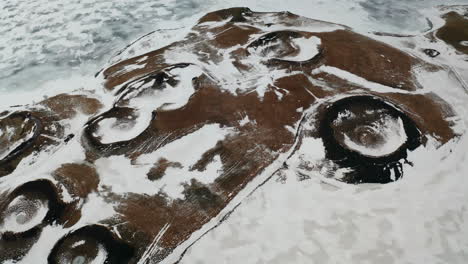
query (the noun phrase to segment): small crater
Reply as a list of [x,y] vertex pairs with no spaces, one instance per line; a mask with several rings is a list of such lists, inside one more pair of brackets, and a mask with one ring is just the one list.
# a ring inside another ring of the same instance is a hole
[[155,117],[151,114],[148,116],[135,109],[127,107],[115,107],[88,122],[88,123],[84,130],[83,137],[88,145],[97,150],[108,150],[117,149],[126,146],[131,141],[135,139],[147,129],[151,121]]
[[295,31],[277,31],[266,34],[249,44],[247,50],[248,54],[255,55],[264,58],[279,62],[306,62],[312,60],[321,53],[321,41],[318,37],[305,35]]
[[423,52],[428,56],[432,58],[434,58],[440,55],[440,52],[434,49],[424,49]]
[[4,208],[1,208],[0,219],[0,232],[5,239],[17,239],[23,236],[30,236],[36,233],[39,229],[57,219],[63,208],[63,204],[58,199],[57,193],[56,189],[52,183],[46,180],[40,180],[27,183],[19,187],[10,194],[6,201]]
[[124,263],[128,263],[134,255],[134,249],[125,243],[116,239],[114,236],[106,227],[98,225],[94,225],[81,228],[69,234],[58,241],[52,250],[48,258],[48,264],[69,263],[77,264],[88,263],[110,263],[115,264]]

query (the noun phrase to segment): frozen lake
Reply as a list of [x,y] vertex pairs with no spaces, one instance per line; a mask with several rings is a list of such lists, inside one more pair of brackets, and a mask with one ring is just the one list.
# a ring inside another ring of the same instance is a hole
[[[97,72],[113,55],[137,38],[155,30],[160,30],[161,38],[172,36],[172,31],[193,25],[197,19],[207,12],[235,6],[246,6],[256,11],[288,11],[308,17],[347,25],[359,32],[379,31],[406,34],[421,32],[429,28],[425,13],[443,2],[435,0],[360,0],[338,0],[333,2],[321,0],[274,1],[264,0],[255,1],[235,0],[226,1],[220,0],[197,1],[193,0],[161,0],[157,1],[137,0],[132,1],[56,0],[5,0],[0,2],[0,62],[0,92],[14,92],[19,90],[48,89],[45,83],[62,79],[76,79],[80,76],[90,76]],[[468,3],[466,0],[447,0],[442,4]]]

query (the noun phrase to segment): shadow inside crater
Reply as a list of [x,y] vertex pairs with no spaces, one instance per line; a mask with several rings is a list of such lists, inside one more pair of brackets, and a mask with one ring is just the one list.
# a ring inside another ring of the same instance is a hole
[[63,203],[59,200],[56,189],[50,181],[46,180],[38,180],[23,184],[12,192],[6,197],[0,200],[4,201],[0,206],[0,247],[2,254],[0,254],[0,260],[10,260],[19,259],[26,254],[37,240],[41,232],[44,227],[57,221],[63,211],[64,207]]
[[130,259],[134,256],[134,249],[125,243],[117,239],[106,227],[99,225],[89,225],[81,228],[61,238],[55,245],[48,258],[48,264],[69,263],[77,264],[92,263],[120,264],[128,263]]
[[416,149],[421,143],[421,134],[413,121],[400,110],[376,97],[370,96],[353,96],[338,101],[328,106],[320,124],[320,133],[326,149],[326,157],[343,168],[348,168],[348,172],[339,180],[349,183],[388,183],[400,179],[403,175],[403,162],[407,162],[407,152]]

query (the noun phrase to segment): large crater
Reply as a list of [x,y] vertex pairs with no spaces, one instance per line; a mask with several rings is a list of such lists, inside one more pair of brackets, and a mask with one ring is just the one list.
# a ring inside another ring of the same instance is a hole
[[127,263],[132,258],[134,253],[131,247],[115,238],[113,234],[108,229],[103,226],[97,225],[92,225],[83,227],[71,233],[59,240],[52,250],[48,258],[48,264],[55,264],[65,263],[80,264],[90,263],[101,264],[110,263],[115,264],[122,264]]
[[327,150],[327,157],[344,167],[353,168],[352,172],[344,177],[344,181],[352,183],[364,183],[368,182],[385,183],[399,179],[402,175],[401,164],[398,163],[407,158],[407,151],[413,150],[421,144],[420,133],[414,122],[405,113],[379,98],[370,96],[352,96],[335,102],[327,108],[325,116],[321,122],[320,133]]

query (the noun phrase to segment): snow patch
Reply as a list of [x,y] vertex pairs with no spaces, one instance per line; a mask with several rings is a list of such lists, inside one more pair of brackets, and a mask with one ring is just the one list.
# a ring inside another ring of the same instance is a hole
[[[124,156],[113,156],[99,159],[95,163],[99,174],[101,178],[100,187],[106,186],[111,187],[113,192],[118,193],[125,193],[130,192],[146,194],[155,194],[162,190],[172,198],[183,198],[183,183],[188,183],[192,178],[206,184],[213,182],[222,173],[222,163],[219,156],[215,156],[213,160],[204,171],[191,170],[191,167],[199,160],[205,152],[213,148],[220,141],[233,132],[231,129],[221,128],[217,123],[204,126],[198,130],[166,145],[152,153],[140,156],[134,163]],[[148,180],[147,174],[159,159],[165,159],[171,162],[176,162],[181,164],[181,166],[167,168],[166,173],[167,176],[155,181]],[[127,174],[131,171],[131,175]]]
[[239,121],[239,125],[242,126],[244,126],[251,122],[247,114],[243,119]]
[[309,60],[313,58],[317,55],[319,54],[319,49],[321,42],[320,38],[313,36],[309,38],[295,38],[291,40],[291,44],[297,48],[300,51],[297,55],[293,56],[289,56],[281,58],[281,59],[285,60],[301,62],[301,61],[305,61]]
[[346,71],[340,69],[335,67],[322,65],[312,71],[312,74],[317,75],[315,74],[325,73],[333,75],[342,79],[358,85],[368,89],[374,91],[382,93],[404,93],[406,94],[410,92],[392,87],[387,86],[377,83],[366,80],[366,79]]
[[[346,132],[343,133],[345,146],[350,149],[358,152],[366,156],[373,157],[380,157],[388,155],[396,151],[406,142],[407,138],[404,127],[403,122],[400,117],[396,120],[390,117],[385,117],[383,120],[379,120],[367,126],[359,127],[355,128],[360,134],[358,139],[353,138]],[[374,135],[379,137],[382,139],[376,144],[366,144],[366,140],[361,138]]]
[[131,140],[141,134],[149,125],[152,119],[151,113],[147,113],[140,111],[137,116],[135,120],[119,120],[116,118],[110,118],[102,119],[98,124],[98,129],[92,135],[100,138],[100,143],[107,144],[115,142]]

